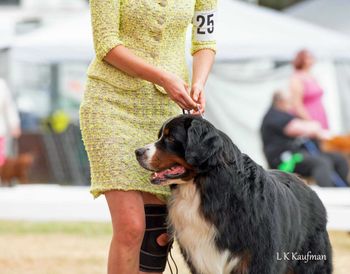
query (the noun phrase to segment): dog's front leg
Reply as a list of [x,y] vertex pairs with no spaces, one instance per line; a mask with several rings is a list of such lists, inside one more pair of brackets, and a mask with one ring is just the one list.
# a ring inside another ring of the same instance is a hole
[[189,256],[185,250],[180,246],[180,250],[189,269],[191,273],[192,274],[202,274],[200,273],[196,270],[194,266],[191,262],[191,258],[190,260]]

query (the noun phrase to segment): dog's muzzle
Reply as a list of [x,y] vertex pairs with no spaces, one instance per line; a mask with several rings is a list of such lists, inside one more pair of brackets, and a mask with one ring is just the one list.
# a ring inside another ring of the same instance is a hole
[[149,166],[150,158],[151,160],[156,150],[154,144],[150,144],[146,146],[141,148],[136,149],[135,152],[136,158],[140,165],[144,168],[151,171],[154,171],[150,165]]

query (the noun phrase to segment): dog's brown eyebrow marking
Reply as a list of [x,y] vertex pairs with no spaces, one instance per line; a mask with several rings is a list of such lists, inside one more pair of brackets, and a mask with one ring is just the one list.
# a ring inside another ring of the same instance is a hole
[[164,128],[163,133],[164,137],[165,136],[169,135],[169,128]]

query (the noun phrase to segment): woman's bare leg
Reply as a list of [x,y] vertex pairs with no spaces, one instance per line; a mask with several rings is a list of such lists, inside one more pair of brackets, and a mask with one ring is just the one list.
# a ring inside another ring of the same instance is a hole
[[139,257],[140,249],[144,234],[145,228],[145,222],[144,203],[141,193],[136,191],[107,191],[105,195],[109,208],[111,216],[113,229],[113,235],[110,246],[108,261],[108,274],[139,274]]
[[[140,273],[145,274],[162,274],[157,272],[139,272],[139,257],[141,245],[143,239],[145,228],[145,219],[144,204],[164,204],[164,202],[160,200],[155,196],[151,194],[134,191],[107,191],[105,195],[109,208],[111,216],[113,229],[113,235],[110,246],[108,261],[108,274],[122,274],[126,273],[131,274],[136,274]],[[166,245],[168,241],[168,237],[165,233],[158,237],[157,241],[159,245]]]

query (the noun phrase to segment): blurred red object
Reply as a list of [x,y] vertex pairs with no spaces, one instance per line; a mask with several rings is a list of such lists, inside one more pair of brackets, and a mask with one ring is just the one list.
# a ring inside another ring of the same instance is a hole
[[13,182],[12,181],[16,179],[18,182],[22,183],[26,183],[28,180],[28,172],[34,161],[34,157],[32,154],[28,153],[24,153],[17,156],[19,157],[13,158],[7,158],[4,163],[0,168],[0,179],[2,184],[5,185],[9,185]]

